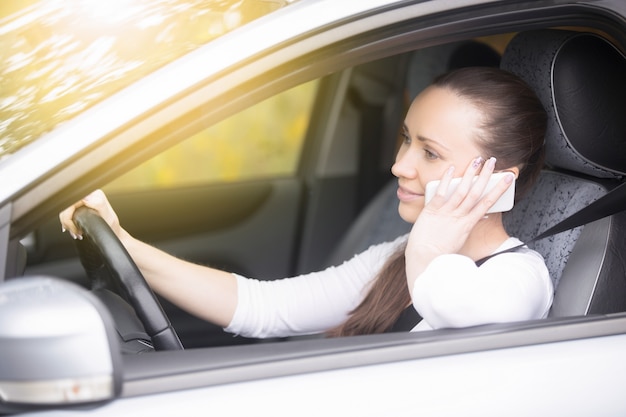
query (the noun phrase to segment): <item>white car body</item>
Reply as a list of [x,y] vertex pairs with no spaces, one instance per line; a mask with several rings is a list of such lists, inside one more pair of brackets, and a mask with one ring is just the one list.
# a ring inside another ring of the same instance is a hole
[[[366,336],[333,340],[320,339],[270,342],[247,346],[217,347],[124,356],[117,370],[122,381],[120,394],[104,402],[67,409],[62,407],[18,408],[22,416],[116,416],[131,415],[170,416],[174,415],[347,416],[626,416],[626,312],[607,315],[561,318],[456,330]],[[410,43],[421,46],[531,27],[600,22],[626,39],[626,3],[620,0],[553,1],[439,0],[422,2],[378,0],[304,0],[286,6],[225,35],[167,65],[74,118],[0,162],[0,272],[7,268],[10,239],[26,239],[37,225],[83,195],[176,141],[179,132],[171,131],[155,140],[151,135],[200,106],[207,108],[200,123],[212,124],[256,102],[298,84],[361,63],[408,50]],[[331,157],[321,158],[315,169],[322,176],[353,169],[354,160],[339,163]],[[330,152],[331,143],[323,143],[319,153]],[[0,356],[0,393],[2,385],[2,360]]]

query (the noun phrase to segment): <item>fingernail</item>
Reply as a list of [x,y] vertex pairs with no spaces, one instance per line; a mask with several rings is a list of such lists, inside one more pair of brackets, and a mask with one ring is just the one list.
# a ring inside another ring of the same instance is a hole
[[484,160],[483,159],[483,158],[479,156],[472,162],[472,166],[474,169],[478,169],[482,164]]
[[505,176],[504,179],[507,184],[511,184],[513,181],[515,177],[516,176],[512,173],[507,173],[509,174]]
[[69,233],[71,237],[75,240],[79,239],[78,238],[76,234],[70,231]]
[[62,227],[62,233],[65,233],[66,231],[65,227]]

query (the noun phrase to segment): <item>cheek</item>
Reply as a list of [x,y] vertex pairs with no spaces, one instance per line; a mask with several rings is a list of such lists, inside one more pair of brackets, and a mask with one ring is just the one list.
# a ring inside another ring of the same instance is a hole
[[441,180],[447,168],[444,164],[432,164],[423,168],[420,172],[420,177],[424,186],[428,183],[432,181],[436,181]]
[[400,203],[398,208],[398,212],[400,216],[405,222],[413,224],[417,219],[423,208],[423,199],[421,204],[416,203],[409,205]]

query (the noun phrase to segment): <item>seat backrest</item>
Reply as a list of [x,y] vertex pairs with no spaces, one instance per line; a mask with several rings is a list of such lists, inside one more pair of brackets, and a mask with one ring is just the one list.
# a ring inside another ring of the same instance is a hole
[[[504,217],[509,233],[527,241],[605,194],[607,189],[617,184],[626,172],[626,85],[626,61],[621,53],[604,39],[593,34],[556,30],[540,30],[520,33],[508,44],[501,61],[501,67],[518,75],[536,91],[548,114],[548,126],[546,136],[546,165],[551,168],[545,170],[533,190]],[[626,228],[626,214],[622,213],[539,241],[533,247],[544,256],[555,286],[555,296],[551,316],[563,316],[626,311],[626,258],[618,252],[624,249],[623,233]]]
[[343,237],[329,258],[327,266],[337,265],[357,254],[365,250],[372,245],[392,240],[409,232],[412,224],[407,223],[398,214],[397,181],[392,180],[382,188],[351,225],[348,231]]

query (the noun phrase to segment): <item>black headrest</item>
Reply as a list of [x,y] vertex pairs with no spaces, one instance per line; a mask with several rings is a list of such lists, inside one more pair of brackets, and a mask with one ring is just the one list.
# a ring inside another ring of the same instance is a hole
[[606,40],[594,34],[559,30],[539,30],[520,33],[509,43],[501,61],[501,67],[520,76],[535,90],[548,113],[548,128],[546,136],[546,161],[549,165],[603,178],[620,177],[626,173],[626,60],[623,54]]

